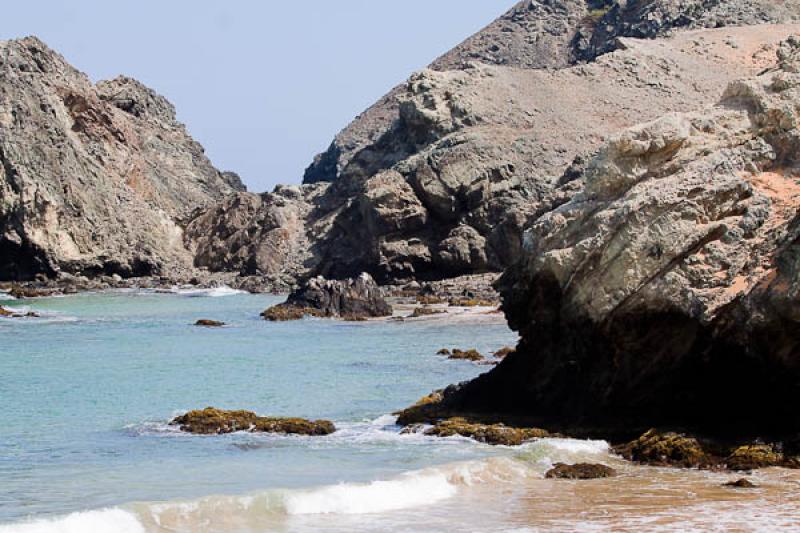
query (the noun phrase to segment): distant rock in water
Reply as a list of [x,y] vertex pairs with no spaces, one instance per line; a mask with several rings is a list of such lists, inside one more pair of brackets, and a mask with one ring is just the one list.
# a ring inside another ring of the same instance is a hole
[[37,274],[53,278],[64,272],[91,276],[118,274],[124,277],[155,275],[192,267],[192,254],[184,247],[181,223],[195,208],[209,206],[227,194],[244,189],[238,177],[215,170],[200,146],[177,120],[173,106],[168,101],[134,79],[123,77],[95,84],[34,36],[16,40],[0,41],[0,246],[0,280],[32,280]]
[[725,487],[750,489],[751,488],[758,488],[758,486],[751,481],[746,478],[742,478],[737,480],[724,483],[723,486]]
[[214,320],[206,319],[199,319],[195,324],[195,326],[204,327],[222,327],[226,325],[224,322]]
[[[800,36],[781,43],[774,66],[757,76],[730,83],[718,105],[695,113],[671,114],[612,136],[579,174],[580,190],[571,200],[539,217],[526,233],[523,258],[504,274],[498,283],[509,324],[522,335],[516,353],[493,370],[460,389],[449,402],[467,411],[505,412],[537,416],[577,428],[638,428],[657,425],[695,429],[723,436],[793,436],[800,428],[800,412],[795,408],[800,374],[800,175]],[[775,462],[775,451],[762,448],[731,455],[730,466],[747,468]],[[681,453],[683,462],[702,460],[691,447]]]
[[327,280],[321,277],[312,278],[290,295],[285,303],[274,306],[261,314],[265,319],[275,321],[299,319],[306,315],[325,317],[336,317],[353,320],[371,317],[383,317],[392,315],[392,309],[385,298],[384,292],[369,274],[364,273],[356,278],[343,280]]
[[309,435],[315,436],[331,434],[336,430],[332,422],[324,420],[310,420],[299,418],[273,417],[261,417],[252,412],[243,410],[229,411],[209,407],[202,410],[191,411],[172,420],[169,425],[178,425],[181,431],[198,434],[223,434],[241,431],[275,433]]

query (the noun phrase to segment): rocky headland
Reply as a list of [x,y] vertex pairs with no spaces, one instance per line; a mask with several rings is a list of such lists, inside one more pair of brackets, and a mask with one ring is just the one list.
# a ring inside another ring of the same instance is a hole
[[800,176],[800,37],[789,37],[776,49],[776,63],[759,75],[730,83],[716,105],[693,113],[671,114],[612,136],[590,159],[576,179],[582,188],[570,201],[536,219],[525,235],[524,255],[498,282],[508,323],[523,336],[519,346],[494,370],[469,383],[450,389],[400,416],[415,422],[469,413],[474,417],[522,417],[546,428],[617,438],[653,427],[680,428],[690,434],[650,431],[619,449],[632,460],[687,466],[724,465],[737,471],[774,465],[797,466],[799,418],[793,405],[800,381],[797,329],[797,215],[800,204],[797,181]]

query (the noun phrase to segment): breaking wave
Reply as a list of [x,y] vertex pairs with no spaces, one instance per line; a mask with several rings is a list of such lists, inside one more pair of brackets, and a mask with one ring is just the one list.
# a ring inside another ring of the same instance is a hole
[[134,513],[120,509],[114,509],[79,512],[58,518],[48,519],[42,519],[10,525],[0,525],[0,533],[85,533],[89,532],[96,533],[146,533],[143,525]]

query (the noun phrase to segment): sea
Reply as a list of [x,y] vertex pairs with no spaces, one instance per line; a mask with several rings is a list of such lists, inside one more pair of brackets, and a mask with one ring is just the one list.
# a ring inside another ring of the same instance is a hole
[[[758,488],[734,489],[722,486],[743,474],[635,466],[614,455],[606,442],[556,438],[541,439],[516,447],[490,446],[461,437],[441,438],[402,432],[393,413],[436,389],[475,377],[492,367],[435,355],[440,348],[475,348],[487,355],[518,340],[499,314],[480,309],[404,320],[384,319],[353,323],[317,318],[275,324],[259,318],[260,311],[283,300],[280,296],[247,294],[223,287],[214,289],[126,290],[17,301],[0,292],[0,306],[39,313],[39,317],[0,319],[0,533],[320,532],[750,531],[800,531],[800,473],[771,468],[746,475]],[[168,423],[177,415],[205,406],[251,410],[264,415],[334,420],[338,430],[329,436],[315,437],[238,433],[219,436],[189,436]],[[619,470],[616,478],[586,481],[548,480],[544,474],[556,463],[599,462]],[[192,325],[201,318],[225,321],[225,328],[203,328]]]

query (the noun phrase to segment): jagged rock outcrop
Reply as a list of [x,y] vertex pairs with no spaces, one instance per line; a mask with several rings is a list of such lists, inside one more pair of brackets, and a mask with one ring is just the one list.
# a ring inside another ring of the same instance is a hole
[[365,319],[371,317],[383,317],[392,315],[392,308],[385,299],[384,291],[369,274],[363,273],[356,278],[344,280],[327,280],[321,277],[316,277],[308,280],[299,288],[290,294],[285,303],[267,309],[261,314],[266,320],[277,321],[299,319],[306,315],[325,317],[337,317],[353,320]]
[[[272,193],[281,201],[241,200],[206,211],[189,224],[189,237],[200,252],[198,263],[213,269],[231,269],[244,272],[288,272],[299,277],[347,278],[366,271],[382,283],[413,278],[426,280],[501,270],[521,257],[523,230],[529,220],[568,200],[581,187],[576,179],[588,159],[580,156],[599,147],[604,139],[626,127],[675,111],[689,111],[714,101],[731,80],[752,75],[774,64],[774,46],[794,30],[787,25],[700,31],[657,40],[620,39],[620,50],[586,65],[568,66],[566,58],[555,71],[522,67],[519,63],[496,65],[473,63],[451,71],[426,70],[412,76],[400,95],[398,117],[390,130],[352,156],[334,183],[304,186],[298,191],[299,205],[290,209],[298,216],[287,217],[283,192]],[[275,249],[276,234],[282,249],[300,251],[287,258],[279,253],[266,260],[262,251]]]
[[235,175],[217,171],[203,153],[203,149],[176,119],[172,104],[135,80],[123,77],[95,84],[35,37],[21,39],[0,42],[0,279],[29,279],[38,274],[53,277],[60,273],[140,275],[191,267],[192,258],[183,245],[179,221],[197,207],[206,206],[243,186]]
[[540,217],[526,234],[524,258],[504,274],[499,283],[507,319],[522,337],[519,347],[492,372],[459,389],[444,402],[463,409],[527,414],[574,427],[632,428],[656,425],[695,428],[724,435],[785,436],[800,431],[800,416],[794,406],[800,387],[800,218],[800,37],[786,40],[777,51],[779,64],[756,77],[731,83],[717,106],[691,114],[670,114],[613,136],[595,155],[576,179],[582,189],[568,202]]

